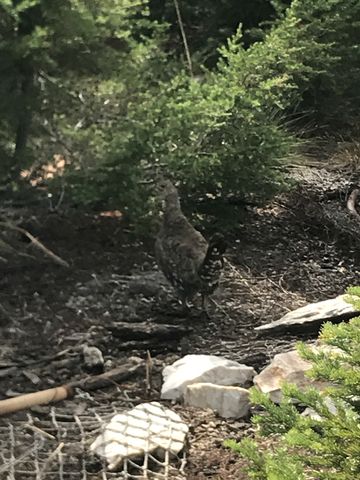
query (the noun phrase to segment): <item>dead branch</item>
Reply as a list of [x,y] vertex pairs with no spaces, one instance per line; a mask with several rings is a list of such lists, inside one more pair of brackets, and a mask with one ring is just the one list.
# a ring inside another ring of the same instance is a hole
[[70,266],[69,264],[57,255],[50,250],[29,232],[23,228],[15,225],[9,222],[4,222],[0,221],[0,226],[8,229],[16,231],[26,236],[32,243],[35,246],[39,249],[49,257],[56,263],[64,267],[69,268]]
[[193,73],[192,62],[189,48],[187,40],[183,23],[182,19],[179,5],[178,0],[173,0],[175,8],[181,34],[184,46],[185,53],[187,59],[189,72],[191,77],[193,77]]
[[359,195],[360,191],[359,189],[354,189],[349,196],[347,202],[347,208],[351,214],[355,216],[356,218],[360,220],[360,214],[357,212],[356,207],[356,202]]
[[0,415],[4,415],[10,413],[26,409],[32,407],[36,405],[46,404],[56,402],[68,398],[72,396],[72,391],[65,385],[63,386],[57,387],[32,393],[22,395],[12,398],[0,401]]
[[160,340],[167,339],[174,340],[182,337],[188,333],[190,329],[190,327],[186,325],[156,324],[150,324],[147,322],[140,322],[132,324],[127,322],[114,322],[110,327],[113,336],[123,339],[121,341],[128,340],[140,341],[153,339],[157,342]]
[[[10,254],[15,254],[23,257],[26,258],[34,259],[34,257],[26,253],[22,252],[20,252],[13,247],[8,243],[4,241],[4,240],[0,238],[0,251],[3,252]],[[5,263],[7,263],[7,261],[5,258]]]
[[152,388],[152,379],[153,361],[149,350],[147,350],[146,355],[147,353],[146,364],[145,362],[146,374],[146,391],[149,396]]
[[36,426],[28,423],[24,425],[24,428],[31,430],[33,432],[37,433],[50,440],[56,440],[56,437],[43,430]]
[[70,398],[74,395],[75,387],[85,391],[89,391],[104,388],[118,383],[127,379],[144,368],[144,363],[138,359],[134,360],[100,375],[89,377],[66,384],[61,386],[35,392],[0,401],[0,416],[22,410],[30,408],[37,405],[42,405],[56,402]]
[[[87,377],[84,379],[70,383],[68,386],[73,389],[78,388],[85,391],[90,391],[99,389],[114,385],[128,378],[138,372],[144,368],[144,363],[140,361],[133,361],[125,364],[121,366],[104,373],[91,377]],[[1,401],[0,406],[1,408]]]
[[51,464],[59,454],[62,450],[66,444],[62,441],[50,455],[46,461],[42,469],[39,473],[39,480],[41,480],[47,476],[46,473],[49,468]]

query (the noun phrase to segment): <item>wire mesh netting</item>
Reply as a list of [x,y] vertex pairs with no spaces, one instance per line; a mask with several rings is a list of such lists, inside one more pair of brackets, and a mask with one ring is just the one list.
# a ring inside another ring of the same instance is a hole
[[104,433],[104,428],[114,415],[121,414],[133,406],[121,404],[86,409],[82,414],[69,413],[69,408],[65,409],[52,407],[48,409],[46,414],[37,415],[33,413],[28,413],[21,420],[1,419],[0,424],[0,480],[104,480],[125,479],[132,480],[152,479],[161,480],[165,479],[178,480],[186,478],[184,471],[186,463],[186,455],[184,450],[178,455],[174,455],[170,448],[165,448],[160,456],[155,453],[145,452],[137,457],[123,460],[114,472],[109,471],[106,462],[91,452],[89,448],[99,434]]

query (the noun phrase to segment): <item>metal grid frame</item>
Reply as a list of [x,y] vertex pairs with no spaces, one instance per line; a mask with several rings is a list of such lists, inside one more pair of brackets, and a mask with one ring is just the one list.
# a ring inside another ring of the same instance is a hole
[[85,413],[77,415],[69,412],[69,407],[65,410],[51,406],[48,413],[41,420],[33,414],[27,412],[26,419],[19,420],[5,419],[0,420],[0,479],[9,480],[143,480],[185,480],[186,450],[176,457],[166,449],[161,459],[147,452],[140,458],[136,459],[126,459],[118,470],[114,472],[109,471],[105,462],[92,454],[89,450],[89,446],[98,434],[103,430],[104,426],[115,414],[123,413],[134,405],[127,404],[126,408],[122,402],[121,406],[114,404],[109,406],[93,407],[87,408]]

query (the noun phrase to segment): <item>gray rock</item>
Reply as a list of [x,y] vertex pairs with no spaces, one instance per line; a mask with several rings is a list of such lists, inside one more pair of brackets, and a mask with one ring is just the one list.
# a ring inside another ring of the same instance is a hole
[[[323,418],[313,409],[309,407],[302,412],[302,416],[309,416],[310,418],[314,420],[321,421]],[[325,396],[324,401],[325,404],[328,409],[329,413],[336,415],[337,413],[337,409],[334,403],[330,397],[326,397]]]
[[210,383],[218,385],[234,385],[243,386],[250,382],[256,373],[254,369],[246,365],[217,356],[209,355],[187,355],[171,365],[164,368],[163,373],[164,382],[162,387],[161,398],[166,399],[177,400],[182,398],[187,385],[198,383]]
[[254,377],[254,384],[262,393],[268,393],[271,399],[275,402],[279,403],[282,397],[281,388],[282,383],[284,382],[296,384],[300,389],[310,385],[317,388],[322,389],[327,385],[324,382],[314,381],[305,376],[305,372],[312,367],[311,363],[302,359],[296,351],[292,351],[276,355],[270,365],[265,368],[261,373]]
[[209,408],[217,412],[221,417],[228,418],[240,418],[246,416],[250,410],[249,391],[241,387],[217,385],[210,383],[195,383],[197,384],[187,385],[185,392],[185,404],[201,408]]
[[[353,305],[344,300],[347,298],[352,298],[348,295],[342,295],[332,299],[310,304],[288,313],[280,319],[274,322],[263,325],[255,328],[255,330],[259,332],[280,330],[284,330],[302,326],[303,328],[307,328],[311,325],[317,327],[326,321],[331,321],[338,322],[349,319],[358,315],[360,312],[355,309]],[[353,297],[358,300],[358,297]]]

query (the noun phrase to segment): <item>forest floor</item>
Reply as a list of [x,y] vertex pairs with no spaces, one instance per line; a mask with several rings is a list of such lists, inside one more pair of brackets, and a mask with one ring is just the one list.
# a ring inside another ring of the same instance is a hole
[[[15,209],[15,216],[26,218],[23,225],[53,251],[71,264],[67,270],[36,254],[36,259],[23,256],[12,259],[2,257],[0,265],[0,329],[1,337],[0,360],[0,398],[53,387],[84,376],[79,346],[86,344],[97,346],[102,352],[109,368],[121,365],[131,356],[145,358],[148,350],[154,361],[152,387],[150,392],[143,376],[132,378],[120,385],[78,396],[58,405],[63,412],[75,409],[80,415],[97,407],[131,399],[132,404],[159,399],[162,367],[187,353],[216,354],[253,366],[259,372],[275,354],[291,349],[298,340],[316,338],[316,332],[261,337],[255,334],[253,327],[279,319],[286,312],[309,303],[331,298],[344,292],[347,287],[359,283],[360,264],[359,249],[356,243],[358,232],[357,220],[350,217],[346,209],[346,199],[356,179],[353,173],[342,168],[314,166],[292,167],[289,174],[300,183],[289,193],[283,194],[264,207],[247,207],[229,237],[230,246],[222,283],[210,307],[210,320],[203,319],[195,306],[191,317],[186,318],[179,313],[176,300],[158,272],[154,261],[152,241],[140,241],[119,219],[71,210],[60,213],[50,213],[40,206]],[[241,459],[221,446],[225,438],[239,438],[252,433],[248,420],[225,420],[212,413],[177,405],[175,410],[191,425],[186,470],[188,479],[245,479]],[[131,327],[143,321],[155,325],[164,324],[181,325],[189,331],[180,338],[131,338]],[[0,432],[12,422],[22,431],[24,422],[29,422],[29,415],[23,412],[0,420]],[[32,417],[39,429],[50,407],[32,409]],[[126,336],[116,336],[112,327],[115,322],[127,322],[131,326]],[[29,465],[29,476],[15,478],[34,478]],[[33,248],[28,243],[28,254],[34,254]],[[3,439],[2,452],[7,447]]]

